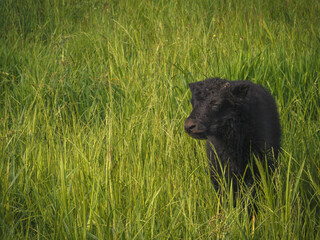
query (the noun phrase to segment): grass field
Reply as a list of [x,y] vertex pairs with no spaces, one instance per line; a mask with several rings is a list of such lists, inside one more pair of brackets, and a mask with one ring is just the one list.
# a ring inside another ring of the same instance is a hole
[[[316,0],[226,1],[221,0],[185,1],[173,0],[151,1],[89,1],[59,0],[55,1],[9,0],[0,2],[0,228],[0,239],[320,239],[320,2]],[[253,200],[250,193],[234,200],[227,191],[220,196],[211,186],[204,142],[191,139],[183,130],[184,121],[191,111],[189,83],[215,76],[232,80],[247,79],[265,86],[276,99],[281,119],[282,131],[282,152],[279,159],[280,165],[275,175],[256,182],[256,189],[260,189],[255,200],[258,212],[253,217],[248,209],[248,203]]]

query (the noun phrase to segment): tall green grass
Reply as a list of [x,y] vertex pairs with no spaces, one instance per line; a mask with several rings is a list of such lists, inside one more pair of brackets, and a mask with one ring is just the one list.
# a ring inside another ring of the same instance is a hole
[[[249,2],[227,1],[44,1],[19,0],[0,2],[0,239],[288,239],[320,239],[319,223],[320,185],[320,96],[320,30],[320,1],[253,1]],[[245,191],[241,197],[234,200],[232,192],[218,193],[211,186],[204,143],[192,139],[183,133],[183,124],[190,111],[188,83],[217,75],[231,80],[248,79],[269,89],[277,101],[282,125],[282,150],[276,174],[256,181],[257,192],[255,202],[257,211],[253,217],[250,211],[251,194]]]

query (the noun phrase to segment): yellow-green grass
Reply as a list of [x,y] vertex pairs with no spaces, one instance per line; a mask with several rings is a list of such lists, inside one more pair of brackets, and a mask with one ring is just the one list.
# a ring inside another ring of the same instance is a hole
[[[320,47],[320,1],[249,1],[130,1],[46,1],[18,0],[0,2],[0,235],[1,239],[313,239],[319,239],[320,189]],[[257,180],[255,200],[247,190],[236,200],[231,192],[217,193],[211,185],[204,143],[190,138],[183,131],[184,122],[191,110],[188,83],[215,76],[233,80],[247,79],[265,86],[276,99],[281,119],[282,131],[282,150],[276,174]],[[248,206],[254,199],[257,211],[253,217]]]

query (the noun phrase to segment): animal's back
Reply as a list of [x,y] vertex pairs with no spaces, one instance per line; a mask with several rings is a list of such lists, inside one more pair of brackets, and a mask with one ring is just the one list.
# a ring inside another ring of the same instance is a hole
[[248,102],[250,106],[251,112],[250,110],[251,115],[250,119],[253,132],[254,132],[253,141],[257,148],[261,149],[272,150],[276,159],[280,148],[281,130],[277,108],[275,101],[271,94],[263,87],[260,85],[254,84],[248,81],[247,81],[251,86],[251,87],[248,93]]

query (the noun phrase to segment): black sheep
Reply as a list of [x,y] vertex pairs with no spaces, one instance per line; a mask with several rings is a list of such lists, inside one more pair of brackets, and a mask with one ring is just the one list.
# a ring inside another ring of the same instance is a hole
[[[228,168],[226,173],[228,178],[239,179],[243,177],[245,183],[249,184],[253,182],[252,172],[247,166],[252,159],[253,172],[257,174],[258,170],[252,154],[262,162],[265,167],[265,159],[270,170],[274,169],[274,161],[278,156],[280,148],[281,129],[276,104],[272,96],[266,89],[261,86],[248,81],[230,81],[218,78],[211,78],[203,81],[189,84],[192,93],[192,97],[191,101],[193,109],[190,115],[185,122],[185,131],[192,137],[198,139],[207,139],[207,154],[211,164],[211,179],[216,189],[220,188],[215,174],[222,175],[221,166]],[[220,159],[221,167],[217,161],[217,157]]]

